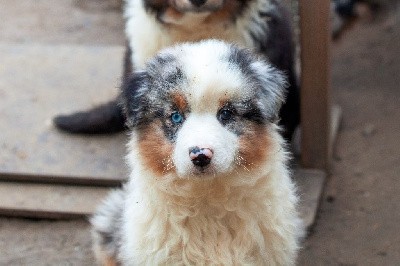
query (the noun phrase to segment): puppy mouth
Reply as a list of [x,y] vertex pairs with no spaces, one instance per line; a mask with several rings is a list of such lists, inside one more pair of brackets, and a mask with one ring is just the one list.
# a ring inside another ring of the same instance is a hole
[[181,14],[179,15],[183,15],[183,13],[189,13],[187,12],[198,13],[215,12],[221,9],[223,5],[222,4],[218,5],[214,4],[209,4],[205,3],[204,5],[197,6],[193,4],[191,5],[180,5],[178,4],[173,0],[171,1],[170,2],[170,8],[174,10],[175,12]]

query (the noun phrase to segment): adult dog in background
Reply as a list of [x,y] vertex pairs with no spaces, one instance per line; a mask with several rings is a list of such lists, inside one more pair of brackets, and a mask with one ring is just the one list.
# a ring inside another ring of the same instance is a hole
[[287,153],[277,125],[279,110],[284,98],[285,77],[276,69],[247,51],[220,41],[210,40],[193,44],[185,44],[164,50],[148,63],[145,68],[125,80],[121,96],[128,123],[132,131],[129,144],[127,160],[132,170],[129,181],[124,188],[113,192],[98,210],[91,221],[93,225],[94,248],[98,261],[107,265],[294,265],[303,229],[296,209],[297,199],[295,188],[287,169]]
[[[208,39],[219,39],[251,49],[269,60],[273,65],[287,74],[289,86],[286,101],[280,111],[281,123],[285,129],[284,134],[285,138],[289,140],[300,119],[299,110],[299,94],[294,67],[292,32],[290,26],[290,15],[279,0],[127,0],[125,10],[126,26],[125,30],[128,43],[126,53],[123,80],[134,70],[139,70],[144,67],[145,62],[161,49],[178,43],[198,41]],[[123,130],[125,121],[121,108],[117,105],[118,99],[90,110],[69,115],[55,117],[54,122],[58,128],[75,133],[109,133]]]

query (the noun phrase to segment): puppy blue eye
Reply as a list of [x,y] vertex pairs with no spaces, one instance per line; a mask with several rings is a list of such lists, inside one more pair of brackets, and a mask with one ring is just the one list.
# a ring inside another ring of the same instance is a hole
[[220,119],[225,121],[230,120],[231,120],[233,116],[233,112],[230,110],[226,109],[222,109],[219,113],[219,117]]
[[183,119],[183,116],[178,112],[174,112],[173,114],[172,112],[171,118],[172,122],[176,124],[182,123]]

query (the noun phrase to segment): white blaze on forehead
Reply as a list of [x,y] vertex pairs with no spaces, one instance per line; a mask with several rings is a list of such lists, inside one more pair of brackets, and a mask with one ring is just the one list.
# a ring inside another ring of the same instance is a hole
[[214,111],[218,108],[220,100],[234,98],[239,96],[242,99],[247,98],[248,90],[242,89],[247,86],[245,78],[239,67],[229,62],[230,46],[218,41],[206,41],[194,46],[182,46],[183,57],[178,58],[188,83],[186,88],[182,88],[188,96],[189,104],[193,111],[203,111],[205,110]]

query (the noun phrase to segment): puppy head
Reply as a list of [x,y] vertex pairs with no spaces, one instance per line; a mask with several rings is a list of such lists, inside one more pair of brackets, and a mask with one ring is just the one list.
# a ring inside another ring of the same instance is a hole
[[123,84],[122,97],[128,123],[136,137],[139,154],[145,166],[158,176],[174,173],[181,178],[193,177],[210,178],[249,170],[266,162],[271,144],[271,139],[274,132],[279,110],[284,98],[285,78],[280,72],[266,63],[255,58],[250,52],[219,41],[212,40],[194,44],[184,44],[164,50],[148,63],[144,71],[136,73]]

